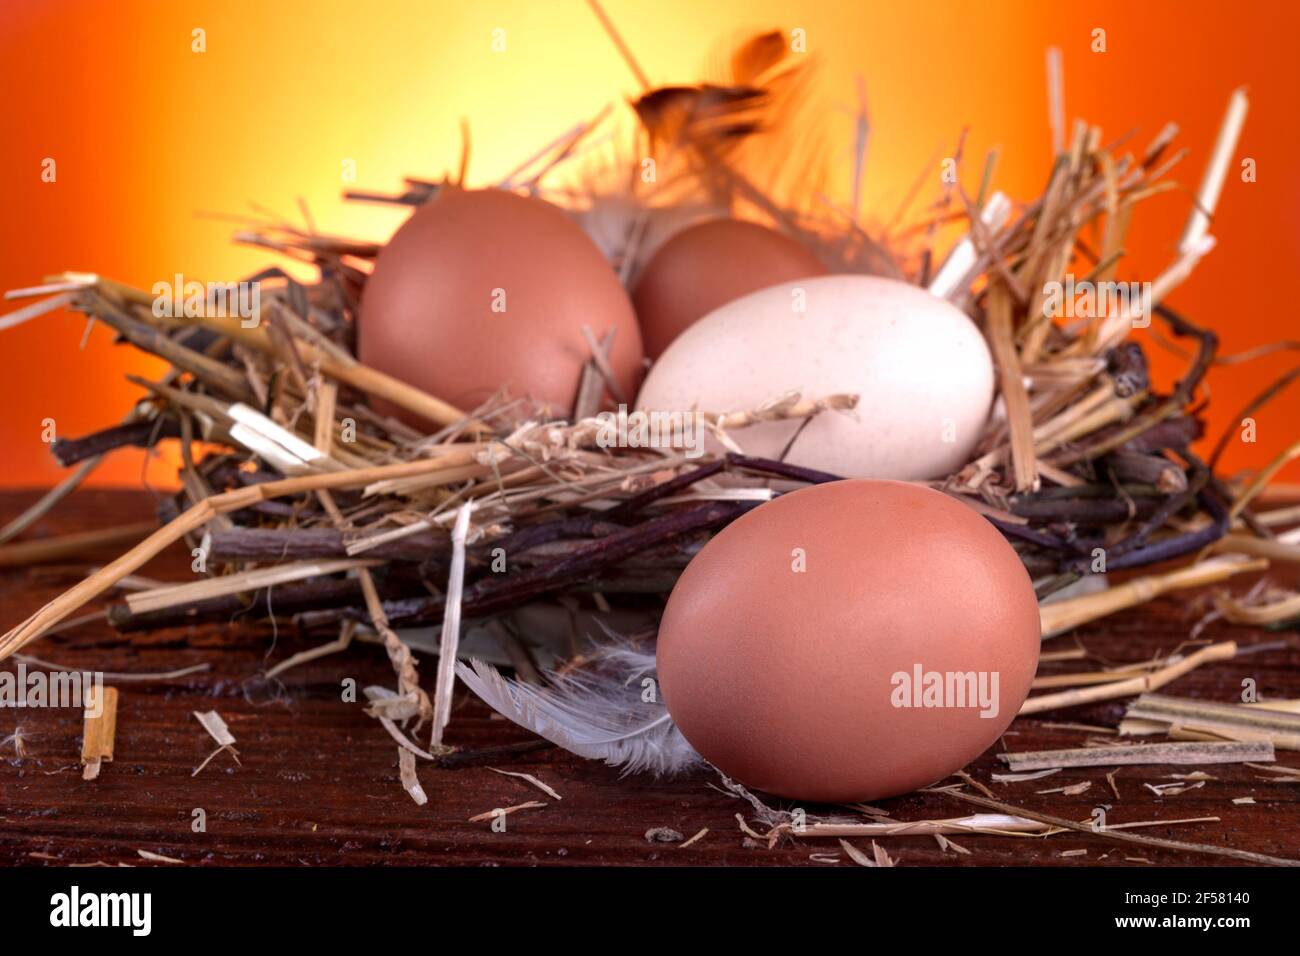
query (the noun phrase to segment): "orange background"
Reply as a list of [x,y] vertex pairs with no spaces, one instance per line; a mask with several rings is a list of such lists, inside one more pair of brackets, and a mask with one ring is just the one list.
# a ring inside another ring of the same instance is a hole
[[[488,184],[581,119],[639,88],[583,0],[480,0],[475,3],[332,0],[96,3],[49,0],[0,12],[0,89],[7,90],[0,120],[0,289],[14,289],[61,270],[94,271],[145,288],[178,272],[201,279],[238,279],[269,263],[269,253],[229,243],[235,224],[207,214],[249,214],[253,202],[294,220],[302,196],[322,231],[382,239],[401,221],[400,210],[341,201],[343,160],[356,160],[357,187],[397,191],[401,175],[437,176],[458,166],[461,118],[472,125],[471,184]],[[654,83],[690,82],[733,40],[757,29],[802,27],[820,64],[825,123],[835,145],[833,183],[846,193],[855,75],[865,80],[872,124],[863,210],[888,220],[925,164],[951,150],[962,127],[970,126],[965,179],[973,192],[987,148],[1001,147],[994,186],[1021,200],[1039,193],[1051,164],[1043,53],[1052,44],[1064,52],[1067,116],[1101,124],[1107,141],[1136,126],[1138,150],[1170,119],[1192,152],[1175,177],[1194,190],[1232,88],[1248,84],[1252,108],[1238,155],[1257,161],[1258,182],[1243,184],[1234,163],[1212,231],[1220,245],[1169,303],[1221,333],[1224,354],[1297,334],[1293,308],[1284,295],[1300,258],[1300,182],[1294,171],[1300,136],[1296,119],[1298,6],[1290,3],[1110,2],[1064,5],[1022,2],[822,2],[605,0],[605,7]],[[125,371],[157,372],[158,365],[95,329],[81,350],[82,318],[59,312],[0,335],[0,484],[49,484],[63,474],[40,439],[42,418],[54,417],[60,436],[77,437],[118,422],[139,391],[122,379]],[[1186,192],[1159,196],[1140,211],[1120,278],[1151,278],[1171,258],[1191,201]],[[1212,374],[1211,436],[1216,437],[1250,396],[1297,360],[1285,352]],[[1227,469],[1262,465],[1300,434],[1299,390],[1258,413],[1258,444],[1232,443]],[[93,478],[100,483],[138,484],[145,456],[125,450],[111,457]],[[1166,386],[1183,364],[1145,340]],[[172,484],[172,466],[156,460],[150,482]],[[57,160],[57,183],[40,181],[45,157]],[[1107,52],[1090,52],[1093,28],[1106,30]],[[192,29],[206,29],[207,52],[191,52]],[[491,50],[492,30],[505,29],[506,52]]]

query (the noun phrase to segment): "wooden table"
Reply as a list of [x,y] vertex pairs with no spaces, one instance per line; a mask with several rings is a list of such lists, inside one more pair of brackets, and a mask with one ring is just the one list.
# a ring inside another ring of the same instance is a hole
[[[744,837],[734,816],[751,808],[715,787],[716,779],[705,772],[682,779],[620,778],[618,771],[551,748],[501,759],[495,768],[534,774],[563,797],[557,802],[525,781],[478,765],[456,769],[418,768],[429,803],[418,807],[399,785],[397,746],[361,705],[341,702],[340,681],[392,685],[391,669],[381,648],[365,644],[294,669],[273,685],[260,677],[266,667],[320,640],[297,635],[292,626],[208,626],[123,638],[98,622],[34,643],[25,652],[75,669],[156,673],[209,662],[211,670],[179,679],[137,683],[110,680],[120,691],[115,760],[92,782],[83,781],[79,764],[82,718],[76,710],[0,710],[0,741],[20,727],[26,756],[18,759],[12,740],[0,747],[0,864],[142,862],[140,849],[198,865],[401,864],[513,865],[692,864],[826,866],[809,857],[827,853],[852,866],[834,839],[787,841],[772,850]],[[1300,787],[1238,764],[1206,767],[1215,779],[1179,796],[1156,797],[1142,785],[1194,767],[1124,767],[1117,773],[1118,801],[1105,781],[1106,767],[1062,771],[1043,781],[992,785],[988,775],[1001,767],[990,750],[967,769],[1006,802],[1085,822],[1098,804],[1110,804],[1109,822],[1218,816],[1220,823],[1156,827],[1140,833],[1300,858]],[[882,841],[899,865],[1229,865],[1233,860],[1123,845],[1093,834],[1068,833],[1044,839],[973,835],[958,838],[971,855],[943,851],[932,837],[892,837]],[[1289,647],[1206,666],[1170,685],[1163,692],[1233,701],[1245,676],[1255,678],[1264,697],[1300,697],[1300,648],[1295,633],[1251,630],[1215,621],[1200,636],[1247,645],[1286,638]],[[1179,645],[1208,608],[1203,594],[1183,593],[1079,630],[1078,640],[1108,661],[1141,661]],[[76,493],[27,538],[149,519],[155,502],[145,493],[95,491]],[[1080,746],[1090,733],[1060,723],[1116,726],[1125,704],[1114,701],[1017,720],[1003,741],[1009,751]],[[88,564],[0,569],[0,630],[12,626],[84,575]],[[448,742],[474,749],[531,739],[466,695],[457,699]],[[878,803],[899,820],[966,815],[976,809],[940,794],[914,794]],[[239,764],[226,752],[193,774],[216,746],[191,713],[218,710],[237,740]],[[188,556],[176,549],[142,572],[172,581],[189,579]],[[510,814],[503,834],[469,817],[534,799],[547,805]],[[646,831],[663,826],[702,839],[685,848],[647,841]],[[36,499],[37,492],[0,493],[0,524]],[[1093,785],[1077,796],[1036,793],[1084,781]],[[206,833],[191,830],[196,808],[205,811]],[[1278,763],[1300,766],[1300,755],[1281,750]],[[1047,647],[1068,647],[1071,638],[1059,638]],[[431,687],[432,660],[421,672]]]

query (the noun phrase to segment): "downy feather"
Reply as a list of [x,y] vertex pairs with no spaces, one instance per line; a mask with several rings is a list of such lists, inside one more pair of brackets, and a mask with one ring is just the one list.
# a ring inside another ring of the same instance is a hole
[[548,686],[534,686],[504,677],[494,667],[479,660],[456,664],[459,677],[475,694],[504,717],[567,750],[588,759],[600,759],[629,773],[648,771],[658,776],[675,774],[705,763],[678,730],[661,700],[642,700],[642,680],[655,674],[654,656],[625,646],[605,649],[595,666],[562,674],[551,674]]

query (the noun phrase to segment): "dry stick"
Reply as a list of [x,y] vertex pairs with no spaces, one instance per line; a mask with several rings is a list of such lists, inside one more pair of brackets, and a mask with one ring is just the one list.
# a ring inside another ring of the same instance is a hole
[[1184,765],[1230,763],[1241,763],[1254,761],[1271,762],[1275,759],[1273,744],[1265,741],[1163,743],[1081,748],[998,754],[998,758],[1006,762],[1011,770],[1016,772],[1042,769],[1126,765]]
[[1180,661],[1152,673],[1112,683],[1033,697],[1025,701],[1019,712],[1020,716],[1056,709],[1149,692],[1173,681],[1206,662],[1228,660],[1236,655],[1237,647],[1235,642],[1229,641],[1202,648]]
[[71,588],[0,638],[0,661],[19,649],[92,599],[101,594],[122,578],[134,572],[175,542],[202,527],[218,515],[237,511],[271,499],[316,490],[361,487],[378,480],[430,473],[471,462],[480,445],[449,446],[445,453],[437,457],[389,465],[281,479],[235,489],[213,496],[194,505],[125,554]]
[[[304,339],[299,344],[299,354],[305,364],[317,366],[323,373],[367,393],[389,401],[440,425],[449,425],[464,421],[467,416],[459,409],[401,381],[353,360],[345,360],[344,353],[323,348]],[[99,299],[107,315],[100,316],[139,348],[161,355],[173,364],[199,375],[206,373],[224,383],[233,394],[244,395],[247,390],[244,379],[228,367],[182,347],[154,328],[117,310],[101,295]],[[196,322],[240,343],[272,356],[277,354],[270,338],[262,328],[243,328],[239,323],[215,318],[199,317]],[[152,305],[153,297],[123,284],[98,277],[97,284],[131,302],[142,305]],[[472,429],[487,430],[481,423],[469,422]],[[199,371],[187,366],[201,365]]]
[[1218,582],[1238,574],[1263,570],[1269,565],[1265,559],[1247,560],[1227,556],[1188,565],[1163,574],[1143,576],[1100,592],[1045,605],[1040,608],[1041,629],[1045,638],[1064,632],[1085,623],[1146,602],[1169,591],[1195,587]]
[[1222,553],[1245,554],[1272,560],[1293,563],[1300,563],[1300,544],[1290,543],[1275,538],[1259,538],[1249,534],[1234,532],[1226,535],[1210,547],[1211,553]]
[[[358,544],[368,543],[369,539],[353,539],[352,534],[328,527],[303,528],[299,527],[251,527],[235,526],[228,529],[212,531],[209,552],[210,561],[227,563],[233,561],[279,562],[289,560],[340,558],[349,557],[349,549]],[[382,558],[389,561],[415,562],[446,554],[446,538],[436,537],[426,530],[379,544],[354,549],[366,557]]]
[[1095,827],[1091,824],[1081,823],[1052,815],[1024,809],[999,801],[954,790],[932,790],[975,805],[1011,815],[1035,820],[1055,826],[1122,842],[1166,849],[1179,852],[1200,853],[1221,856],[1258,864],[1289,867],[1300,866],[1300,860],[1286,859],[1234,848],[1190,843],[1154,837],[1148,837],[1118,831],[1113,827]]
[[[948,834],[962,833],[1020,837],[1051,836],[1061,832],[1060,828],[1033,818],[1000,814],[976,814],[968,817],[937,820],[925,820],[897,823],[888,821],[860,824],[809,824],[798,832],[784,824],[792,834],[801,837],[874,836]],[[1145,821],[1111,825],[1111,830],[1140,828],[1221,821],[1218,816]]]
[[[339,636],[336,640],[295,654],[266,671],[265,676],[269,681],[292,668],[315,659],[346,650],[350,645],[356,633],[356,622],[346,621],[340,627]],[[333,383],[321,383],[317,394],[314,445],[318,451],[328,456],[332,447],[334,418],[337,398],[337,386]],[[341,543],[344,530],[350,525],[335,503],[330,491],[320,490],[315,493],[323,508],[339,528],[336,532]]]
[[89,550],[99,547],[124,545],[141,540],[158,529],[157,523],[151,521],[81,532],[49,538],[0,546],[0,567],[13,567],[52,562],[66,558],[82,556]]
[[1248,112],[1248,103],[1244,86],[1233,91],[1226,109],[1210,160],[1207,164],[1196,197],[1196,201],[1179,244],[1180,251],[1185,253],[1198,247],[1208,234],[1209,226],[1236,150],[1237,143]]
[[1211,469],[1217,467],[1219,459],[1229,445],[1238,435],[1238,425],[1234,424],[1252,415],[1254,411],[1261,408],[1296,381],[1300,379],[1300,367],[1295,367],[1286,372],[1253,398],[1241,409],[1227,420],[1232,424],[1225,428],[1214,446],[1208,459],[1208,464]]
[[1211,733],[1237,740],[1266,740],[1274,747],[1290,750],[1300,750],[1300,715],[1238,704],[1228,704],[1147,693],[1130,704],[1124,720],[1147,720],[1198,732]]
[[994,282],[988,290],[988,308],[989,330],[994,357],[999,371],[1001,388],[1011,435],[1011,452],[1016,490],[1022,492],[1035,490],[1039,483],[1032,417],[1019,361],[1013,340],[1012,317],[1012,305],[1009,292],[1003,282]]
[[336,640],[296,653],[265,672],[266,679],[270,680],[295,667],[313,660],[346,650],[350,645],[355,635],[356,625],[354,621],[344,621],[340,628],[340,634]]
[[80,485],[85,478],[103,461],[104,456],[100,455],[89,459],[81,463],[78,469],[49,491],[38,501],[13,520],[0,529],[0,544],[10,541],[29,528],[47,514]]
[[129,594],[125,602],[133,614],[143,613],[228,595],[257,591],[284,583],[323,577],[341,572],[378,565],[383,562],[372,559],[340,559],[323,561],[303,561],[260,568],[182,584],[174,584]]
[[438,666],[436,678],[431,736],[431,751],[443,746],[442,735],[450,719],[455,679],[455,665],[460,636],[461,604],[464,582],[466,541],[472,509],[472,501],[460,505],[451,534],[453,550],[444,607]]
[[[123,634],[204,623],[229,622],[238,617],[264,617],[273,613],[282,616],[363,603],[364,597],[359,579],[351,578],[328,578],[278,586],[273,595],[268,589],[249,596],[237,595],[209,599],[190,605],[133,615],[124,604],[112,604],[105,615],[111,627]],[[46,634],[55,633],[72,625],[68,622],[51,629]],[[390,601],[399,595],[395,593],[387,596]],[[407,581],[408,586],[414,587],[413,582]]]
[[[92,293],[88,309],[140,350],[160,356],[177,368],[215,386],[223,393],[241,400],[253,400],[245,377],[231,367],[200,352],[187,348],[156,327],[116,307],[105,295]],[[152,304],[153,297],[140,293],[147,301],[143,304]]]
[[[516,605],[529,598],[589,580],[600,570],[671,539],[728,523],[752,506],[751,502],[712,502],[696,507],[683,508],[582,545],[549,565],[539,565],[513,574],[479,580],[466,589],[463,605],[477,615]],[[421,597],[393,601],[387,606],[391,616],[404,626],[441,620],[443,603],[441,598]]]
[[867,823],[812,823],[797,831],[791,829],[792,834],[801,837],[888,836],[943,834],[983,834],[1017,836],[1040,835],[1051,828],[1048,824],[1022,817],[999,814],[975,814],[968,817],[897,822],[887,821]]
[[320,383],[317,393],[317,405],[315,413],[315,447],[328,457],[332,453],[335,411],[337,404],[338,386],[331,382]]
[[1036,690],[1064,687],[1075,687],[1087,685],[1112,684],[1145,673],[1146,668],[1134,667],[1111,671],[1078,672],[1052,675],[1036,676],[1031,683],[1031,689]]
[[[129,682],[151,682],[177,679],[210,670],[212,665],[207,662],[164,672],[102,672],[102,678],[118,683]],[[19,653],[14,655],[15,659],[30,667],[37,667],[48,670],[64,672],[74,672],[78,669],[66,665]]]
[[618,404],[627,404],[627,398],[608,358],[611,352],[616,329],[611,329],[606,335],[603,342],[598,342],[594,332],[585,322],[580,329],[591,353],[591,361],[601,376],[603,383]]
[[[608,369],[608,357],[611,352],[615,329],[611,329],[599,345],[592,350],[592,357],[584,364],[574,405],[573,414],[575,422],[594,416],[600,410],[607,381],[613,380],[598,367],[596,356],[600,355]],[[584,334],[590,327],[583,325]]]
[[1293,595],[1284,599],[1260,605],[1248,605],[1224,596],[1216,596],[1216,606],[1226,619],[1232,623],[1254,626],[1265,626],[1287,622],[1300,617],[1300,595]]
[[648,90],[652,87],[649,80],[615,26],[597,0],[588,0],[589,5],[605,31],[644,90]]
[[1229,511],[1230,518],[1237,518],[1251,501],[1287,463],[1300,456],[1300,440],[1286,448],[1255,476],[1234,500]]

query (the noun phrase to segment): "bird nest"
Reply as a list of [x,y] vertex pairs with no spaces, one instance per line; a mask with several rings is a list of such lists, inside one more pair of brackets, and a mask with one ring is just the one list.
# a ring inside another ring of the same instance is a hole
[[[314,269],[314,282],[275,267],[257,274],[261,319],[254,327],[215,305],[211,287],[189,308],[158,310],[156,296],[95,275],[63,274],[17,294],[33,297],[19,321],[67,306],[114,330],[119,340],[170,363],[157,381],[131,377],[145,395],[121,423],[98,433],[54,444],[54,455],[74,472],[44,508],[116,448],[176,443],[184,467],[159,529],[0,638],[0,658],[55,628],[88,602],[109,598],[108,619],[121,634],[211,622],[293,619],[305,630],[337,632],[328,643],[280,663],[273,673],[361,638],[384,643],[397,675],[397,690],[370,694],[378,717],[432,721],[436,746],[449,715],[452,663],[470,642],[525,674],[580,656],[593,633],[652,631],[657,612],[684,567],[710,535],[775,494],[839,476],[746,454],[746,428],[757,422],[873,412],[850,395],[781,394],[761,407],[704,412],[713,441],[701,458],[674,447],[607,447],[597,440],[611,392],[604,331],[594,315],[576,406],[550,417],[505,394],[477,409],[460,409],[356,361],[353,343],[360,298],[379,246],[273,221],[237,236]],[[1165,587],[1210,581],[1259,565],[1245,557],[1196,560],[1234,527],[1263,535],[1247,506],[1258,485],[1231,486],[1191,449],[1202,432],[1202,381],[1215,356],[1216,336],[1163,304],[1211,245],[1205,234],[1217,188],[1202,187],[1177,259],[1130,303],[1064,319],[1043,308],[1055,282],[1112,283],[1121,268],[1125,239],[1147,198],[1175,187],[1165,176],[1182,158],[1168,129],[1146,147],[1102,142],[1098,130],[1081,123],[1062,141],[1042,195],[1016,202],[991,189],[990,161],[974,195],[946,176],[932,202],[889,227],[868,227],[856,210],[867,119],[859,115],[852,202],[836,205],[819,194],[816,177],[786,175],[806,168],[791,133],[806,110],[807,67],[792,61],[783,36],[769,33],[741,44],[718,82],[649,90],[632,104],[630,134],[613,111],[575,127],[494,186],[556,200],[586,229],[627,283],[661,235],[702,217],[728,215],[764,222],[808,244],[833,271],[892,275],[949,299],[978,323],[998,367],[997,402],[971,460],[956,473],[926,483],[985,515],[1017,550],[1042,599],[1081,579],[1192,555],[1184,566],[1142,588],[1114,589],[1043,606],[1048,632],[1145,599]],[[1142,345],[1129,331],[1153,322],[1188,342],[1192,361],[1167,395],[1153,387]],[[114,597],[116,585],[166,548],[184,540],[195,556],[196,580]],[[417,205],[466,181],[461,173],[439,181],[409,180],[400,196],[353,193],[351,199]],[[442,654],[433,697],[422,686],[412,648]],[[372,398],[431,423],[422,431],[375,409]],[[654,184],[639,175],[647,155],[659,164]],[[1236,134],[1228,122],[1217,151],[1232,150]]]

